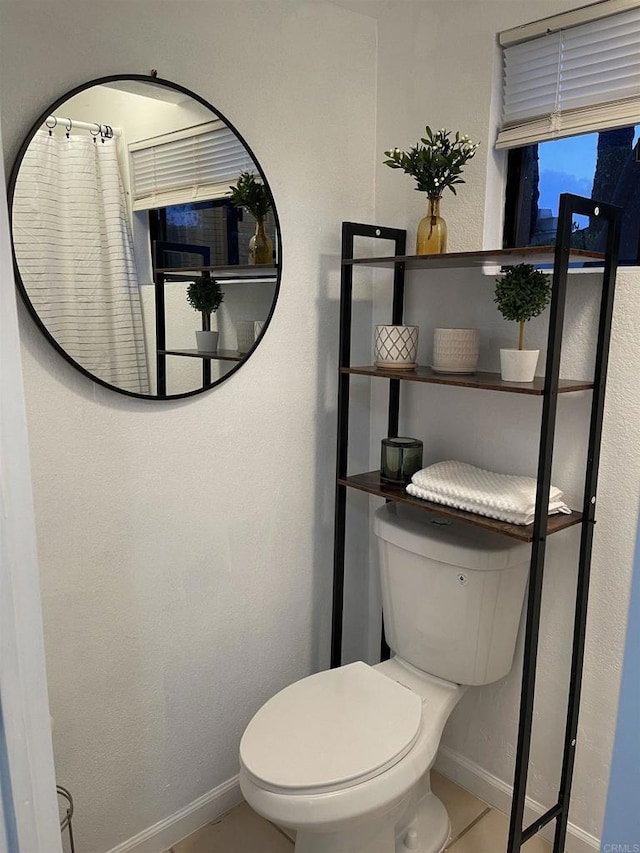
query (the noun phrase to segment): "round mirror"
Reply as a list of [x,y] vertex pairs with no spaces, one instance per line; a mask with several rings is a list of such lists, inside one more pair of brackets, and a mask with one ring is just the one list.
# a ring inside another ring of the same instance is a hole
[[136,75],[106,77],[81,86],[56,101],[36,122],[22,146],[12,172],[9,189],[12,235],[19,290],[33,318],[56,349],[77,368],[101,384],[131,396],[164,399],[198,394],[228,377],[250,356],[261,339],[273,313],[279,289],[281,245],[277,214],[265,175],[243,138],[220,113],[198,96],[169,81]]

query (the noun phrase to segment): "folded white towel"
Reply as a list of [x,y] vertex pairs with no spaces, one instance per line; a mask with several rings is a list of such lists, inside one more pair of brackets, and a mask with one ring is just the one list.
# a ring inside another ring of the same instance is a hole
[[[534,521],[537,483],[535,479],[528,477],[493,473],[459,461],[443,461],[427,467],[415,473],[406,489],[407,493],[415,497],[519,525],[528,525]],[[562,501],[563,493],[552,485],[550,492],[549,514],[559,513],[570,514],[572,510]]]

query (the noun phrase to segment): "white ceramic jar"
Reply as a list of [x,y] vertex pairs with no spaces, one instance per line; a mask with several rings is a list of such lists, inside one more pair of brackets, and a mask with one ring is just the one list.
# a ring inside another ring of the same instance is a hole
[[434,334],[432,368],[435,373],[474,373],[477,368],[480,344],[480,332],[476,329],[454,328],[435,328]]
[[255,341],[255,321],[251,320],[246,321],[239,321],[236,323],[237,345],[238,352],[242,354],[247,353],[251,348]]

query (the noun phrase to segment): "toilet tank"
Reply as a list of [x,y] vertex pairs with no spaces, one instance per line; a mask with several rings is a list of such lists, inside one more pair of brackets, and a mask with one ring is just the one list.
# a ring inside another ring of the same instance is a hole
[[374,530],[378,541],[384,623],[387,642],[395,654],[420,670],[457,684],[470,685],[488,684],[505,676],[511,669],[527,585],[531,550],[530,545],[434,514],[397,503],[389,503],[375,511]]

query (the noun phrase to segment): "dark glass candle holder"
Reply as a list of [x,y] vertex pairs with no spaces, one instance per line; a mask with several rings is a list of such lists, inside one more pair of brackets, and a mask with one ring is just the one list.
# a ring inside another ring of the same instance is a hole
[[395,437],[382,439],[381,456],[381,480],[389,483],[400,484],[408,484],[411,480],[412,475],[422,468],[423,442],[417,439],[408,437]]

